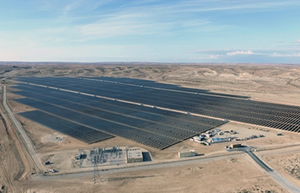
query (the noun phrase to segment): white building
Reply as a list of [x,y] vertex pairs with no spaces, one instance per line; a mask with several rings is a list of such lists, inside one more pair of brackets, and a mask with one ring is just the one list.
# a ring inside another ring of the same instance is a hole
[[188,150],[186,151],[179,151],[178,153],[178,157],[182,158],[187,157],[192,157],[196,155],[195,150]]
[[140,148],[135,148],[137,149],[127,149],[127,163],[142,162],[143,162],[143,157],[142,152]]

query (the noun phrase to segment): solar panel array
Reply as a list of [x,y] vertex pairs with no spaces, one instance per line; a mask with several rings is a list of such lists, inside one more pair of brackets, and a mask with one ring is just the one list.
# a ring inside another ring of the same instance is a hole
[[[292,131],[299,132],[300,126],[299,121],[300,107],[294,106],[254,101],[234,96],[229,97],[218,95],[206,95],[209,93],[201,90],[195,94],[191,92],[187,93],[180,88],[172,85],[172,89],[168,88],[163,90],[155,88],[150,88],[146,86],[137,86],[140,85],[147,85],[145,80],[140,81],[136,79],[128,81],[131,83],[135,83],[135,85],[128,85],[124,79],[124,78],[117,82],[111,80],[119,80],[116,78],[103,78],[105,77],[83,79],[62,77],[58,78],[49,77],[43,78],[21,78],[18,80],[39,84],[41,83],[45,85],[83,92],[113,98],[152,105],[157,106],[184,111],[215,117],[242,122]],[[157,84],[159,84],[150,82],[148,85]]]
[[160,149],[163,149],[188,138],[194,136],[212,128],[225,123],[224,121],[215,120],[202,117],[186,115],[179,113],[141,106],[115,101],[102,99],[95,97],[83,95],[25,84],[21,84],[13,88],[19,89],[15,93],[28,98],[16,99],[16,101],[33,107],[45,112],[50,113],[81,125],[114,135],[123,137],[140,143]]
[[18,114],[26,118],[34,121],[45,126],[77,139],[86,143],[92,143],[100,141],[107,139],[114,137],[113,136],[84,126],[71,122],[56,116],[45,113],[37,110],[33,111],[20,113]]

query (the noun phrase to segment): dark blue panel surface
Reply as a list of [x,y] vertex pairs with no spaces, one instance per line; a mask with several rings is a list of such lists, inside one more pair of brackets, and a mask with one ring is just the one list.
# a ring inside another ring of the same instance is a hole
[[29,111],[31,112],[27,112],[19,113],[19,115],[38,123],[50,128],[54,130],[70,136],[86,143],[92,143],[100,141],[107,139],[114,137],[113,136],[109,134],[83,126],[60,118],[40,111]]
[[[208,116],[248,123],[292,131],[299,132],[300,128],[300,107],[294,106],[246,100],[241,96],[237,96],[212,94],[205,90],[192,89],[179,87],[175,85],[161,84],[153,81],[123,78],[101,77],[78,78],[58,77],[46,77],[42,78],[32,77],[27,78],[20,78],[18,80],[39,84],[77,91],[107,97],[156,106],[177,110],[200,114]],[[116,113],[131,115],[136,118],[165,124],[172,127],[180,127],[189,123],[193,123],[197,122],[195,116],[181,116],[173,112],[169,112],[157,109],[152,109],[145,107],[91,97],[63,92],[45,88],[33,88],[37,86],[29,86],[19,85],[20,90],[36,93],[40,91],[47,95],[50,91],[49,97],[55,98],[57,95],[66,99],[72,103],[81,103],[85,106],[91,106]],[[183,124],[172,125],[172,121],[165,121],[165,116],[183,119],[187,122]],[[199,122],[203,125],[216,125],[215,120],[198,118]],[[121,117],[115,120],[122,122],[129,122],[126,124],[133,125],[135,121],[138,126],[142,124],[137,121],[125,120]],[[73,105],[52,99],[48,100],[54,100],[56,105]],[[85,111],[88,109],[77,109],[84,107],[73,106],[79,111]],[[190,130],[194,131],[198,129],[191,124]],[[96,114],[103,117],[103,114]],[[166,133],[169,129],[165,128]],[[106,119],[112,119],[110,116]],[[149,125],[142,125],[145,127]]]

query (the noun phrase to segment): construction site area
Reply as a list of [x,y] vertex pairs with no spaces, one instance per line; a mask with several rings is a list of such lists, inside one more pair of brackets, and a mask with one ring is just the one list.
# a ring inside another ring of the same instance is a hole
[[[110,74],[93,75],[89,74],[79,74],[75,76],[56,76],[52,74],[33,76],[27,75],[36,69],[30,68],[21,73],[20,69],[16,69],[15,75],[12,71],[2,78],[1,96],[2,100],[1,108],[3,124],[1,125],[3,136],[0,140],[0,151],[7,152],[0,157],[7,168],[20,165],[9,173],[4,167],[0,169],[0,184],[3,192],[42,192],[50,187],[56,192],[64,187],[67,192],[89,190],[86,192],[144,192],[154,184],[164,192],[172,191],[176,187],[176,192],[193,191],[201,187],[206,192],[221,192],[225,184],[230,184],[227,192],[238,192],[249,191],[254,187],[260,191],[287,192],[298,191],[300,184],[297,174],[290,172],[298,166],[291,164],[290,168],[287,163],[296,162],[299,153],[300,105],[296,101],[300,91],[290,88],[289,99],[281,93],[276,99],[276,91],[269,91],[269,95],[257,92],[250,92],[241,84],[236,91],[224,90],[226,82],[218,87],[212,80],[210,83],[213,91],[208,90],[209,85],[196,84],[197,77],[184,80],[175,79],[177,66],[167,69],[173,72],[166,81],[157,75],[155,79],[135,77],[115,76],[114,71]],[[203,67],[187,66],[180,71],[201,70],[208,70]],[[256,79],[260,78],[271,84],[273,78],[256,75]],[[144,186],[137,189],[126,190],[127,184],[133,187],[140,183]],[[252,83],[253,77],[243,77],[242,81]],[[222,76],[221,79],[232,81],[238,78]],[[225,66],[215,66],[211,70],[221,71]],[[287,160],[283,157],[284,152],[291,154]],[[165,67],[148,66],[163,71]],[[198,178],[208,187],[198,185]],[[203,75],[208,83],[210,76]],[[300,69],[297,69],[294,73],[300,74]],[[225,179],[229,174],[233,179]],[[189,182],[180,182],[186,178]],[[58,66],[56,74],[61,70]],[[134,66],[141,69],[145,67]],[[13,139],[14,145],[10,146]],[[11,154],[9,152],[20,152]],[[168,182],[163,181],[167,178]]]

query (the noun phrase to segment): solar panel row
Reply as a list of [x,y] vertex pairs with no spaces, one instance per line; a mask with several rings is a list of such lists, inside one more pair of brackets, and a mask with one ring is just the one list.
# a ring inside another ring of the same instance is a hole
[[70,136],[86,143],[92,143],[100,141],[107,139],[114,137],[113,136],[84,126],[71,122],[61,118],[36,110],[37,111],[34,111],[19,113],[19,115],[50,128],[57,131]]
[[[180,140],[157,134],[131,127],[104,120],[99,119],[80,113],[61,108],[31,99],[27,98],[17,99],[15,101],[19,102],[26,105],[36,108],[48,113],[54,114],[58,116],[75,122],[75,123],[83,125],[89,127],[115,135],[129,139],[140,143],[160,149],[163,149],[167,147],[176,143],[180,142]],[[37,121],[39,120],[34,120]]]
[[190,88],[180,87],[177,85],[170,84],[160,83],[153,81],[149,80],[145,80],[130,78],[124,78],[106,77],[82,77],[83,79],[94,80],[110,81],[114,83],[121,83],[137,85],[152,87],[158,88],[169,89],[180,91],[190,92],[205,93],[215,95],[231,97],[242,98],[250,98],[246,96],[234,95],[220,93],[216,93],[210,92],[207,90]]

